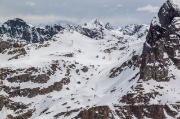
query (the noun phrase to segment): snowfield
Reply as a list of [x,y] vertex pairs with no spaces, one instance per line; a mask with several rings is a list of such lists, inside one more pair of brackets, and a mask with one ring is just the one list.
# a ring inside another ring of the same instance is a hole
[[[26,42],[21,40],[15,39],[14,43],[19,43],[20,45],[7,48],[0,53],[0,61],[1,75],[0,75],[2,87],[1,93],[3,101],[8,104],[3,105],[0,115],[1,119],[5,119],[8,117],[35,119],[77,119],[79,115],[84,112],[81,111],[95,108],[94,114],[102,115],[102,110],[108,106],[109,110],[108,118],[117,119],[122,118],[126,118],[131,107],[137,108],[143,107],[143,111],[148,114],[149,107],[151,111],[155,109],[163,110],[165,116],[169,119],[174,117],[168,113],[176,114],[174,118],[179,116],[179,111],[173,104],[179,104],[180,96],[179,81],[180,75],[180,71],[168,57],[170,57],[165,52],[163,58],[167,58],[169,62],[168,67],[168,77],[170,77],[170,81],[159,82],[153,79],[145,81],[140,77],[141,69],[141,62],[143,62],[142,55],[145,45],[149,48],[153,48],[146,41],[146,36],[148,32],[149,26],[145,25],[131,25],[124,28],[114,29],[111,27],[105,28],[104,24],[96,19],[94,19],[85,25],[77,27],[67,26],[56,34],[49,40],[38,43]],[[160,62],[154,62],[152,63],[147,63],[147,67],[158,67]],[[3,42],[10,38],[6,35],[2,35]],[[137,119],[138,118],[136,114],[131,114],[129,118]],[[102,106],[103,108],[99,112],[97,108]],[[161,68],[157,69],[161,71]],[[148,116],[144,118],[149,118]]]
[[[31,67],[35,67],[41,70],[37,72],[32,75],[37,75],[47,71],[52,63],[54,61],[58,61],[59,66],[58,66],[60,70],[57,70],[54,75],[51,75],[49,80],[44,84],[40,84],[29,81],[20,83],[14,82],[10,82],[6,80],[3,81],[3,85],[6,85],[10,87],[16,87],[20,86],[21,89],[30,88],[34,88],[39,87],[42,89],[54,84],[54,83],[60,81],[63,77],[69,77],[70,81],[69,85],[64,85],[61,91],[54,91],[50,93],[43,95],[38,95],[32,98],[23,97],[17,96],[9,99],[15,102],[21,102],[25,104],[29,105],[29,109],[36,109],[31,119],[54,119],[54,115],[60,112],[65,112],[69,110],[77,109],[96,106],[107,105],[111,107],[118,102],[118,100],[122,95],[127,93],[128,89],[138,80],[138,77],[133,81],[129,83],[128,79],[129,80],[133,78],[135,74],[139,73],[139,68],[135,68],[125,69],[121,74],[114,78],[109,78],[110,70],[118,66],[120,66],[125,62],[131,59],[133,55],[140,55],[142,51],[145,38],[140,39],[134,36],[125,35],[121,32],[117,30],[112,30],[110,31],[106,29],[104,31],[105,35],[104,39],[96,40],[90,38],[86,36],[81,34],[74,30],[71,31],[68,29],[63,32],[64,33],[59,33],[52,38],[54,40],[46,41],[42,44],[37,43],[35,44],[33,43],[25,45],[24,47],[27,53],[25,56],[21,56],[17,59],[8,60],[14,55],[9,55],[6,53],[0,55],[0,67],[5,67],[13,70],[20,69],[27,69]],[[4,107],[1,112],[5,117],[9,114],[16,116],[11,109],[10,111]],[[87,24],[89,25],[83,27],[91,29],[97,28],[100,26],[95,26],[93,20]],[[70,74],[67,76],[65,76],[66,72],[67,66],[73,64],[75,65],[75,68],[70,69]],[[67,117],[62,116],[58,118],[66,119],[65,118],[69,119],[77,115],[77,112]],[[82,71],[83,70],[79,70],[79,74],[75,71],[84,67],[85,65],[88,69],[87,73]],[[11,74],[7,77],[11,77],[18,76],[24,72],[16,74]],[[45,108],[48,108],[44,114],[40,114]],[[64,56],[68,54],[72,54],[74,56],[70,57]],[[1,93],[8,96],[3,90]],[[115,92],[111,91],[115,89]],[[117,36],[119,39],[118,41]]]

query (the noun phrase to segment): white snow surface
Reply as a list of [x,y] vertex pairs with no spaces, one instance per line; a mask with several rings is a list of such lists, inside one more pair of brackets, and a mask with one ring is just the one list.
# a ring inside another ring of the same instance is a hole
[[[11,83],[6,80],[2,82],[4,85],[16,87],[20,86],[21,89],[28,88],[37,88],[35,87],[45,88],[51,85],[65,77],[66,70],[68,65],[75,64],[76,67],[74,69],[70,69],[70,82],[68,85],[64,85],[62,91],[54,91],[45,95],[38,95],[32,98],[22,97],[18,96],[10,99],[15,102],[21,102],[28,105],[29,103],[29,109],[37,108],[30,119],[54,119],[55,115],[61,112],[66,112],[75,109],[85,108],[90,107],[108,105],[114,111],[114,104],[125,105],[119,102],[123,95],[127,94],[128,91],[132,91],[131,87],[135,87],[139,79],[139,75],[136,77],[134,76],[140,72],[140,68],[128,67],[123,67],[123,71],[113,78],[110,78],[110,71],[114,68],[121,66],[125,62],[131,59],[133,55],[141,55],[145,38],[139,39],[134,36],[123,35],[122,32],[114,30],[109,31],[104,29],[106,35],[103,39],[99,40],[95,40],[85,36],[75,31],[69,32],[68,30],[54,36],[51,41],[45,41],[43,45],[47,44],[47,47],[41,47],[41,44],[29,44],[25,45],[25,47],[27,54],[17,59],[8,60],[13,56],[6,53],[0,55],[0,67],[4,67],[16,70],[17,69],[26,69],[31,67],[35,67],[41,69],[38,73],[42,73],[47,70],[54,61],[58,61],[61,68],[61,70],[57,70],[54,75],[50,76],[50,80],[44,84],[35,83],[31,82],[17,83]],[[175,79],[168,82],[162,83],[158,83],[153,80],[148,81],[143,83],[145,89],[144,93],[149,92],[153,90],[159,91],[163,96],[158,96],[154,99],[150,101],[150,104],[174,104],[180,100],[179,94],[180,94],[179,84],[180,72],[174,65],[171,65],[169,70],[175,77]],[[103,24],[97,20],[93,20],[88,24],[84,27],[92,28],[96,27],[98,28],[102,26],[103,28]],[[2,118],[9,114],[16,115],[13,111],[4,108],[0,111],[0,115],[3,115]],[[65,117],[63,116],[58,117],[58,119],[70,119],[76,116],[80,111],[72,113],[71,115]],[[80,71],[85,66],[89,68],[87,72]],[[68,54],[73,53],[73,57],[65,57],[64,55]],[[162,89],[155,89],[153,88],[159,86],[165,87]],[[45,113],[40,113],[45,109],[47,109]],[[79,74],[75,71],[79,68]],[[4,95],[8,95],[4,92],[0,93]],[[7,77],[11,77],[14,75],[10,75]],[[93,24],[98,22],[98,25]],[[134,77],[136,78],[130,81]],[[80,82],[79,84],[76,82]],[[161,100],[161,102],[157,101]]]
[[[18,87],[20,85],[21,89],[28,88],[33,88],[40,87],[41,89],[49,86],[56,82],[65,77],[66,67],[63,67],[63,64],[69,65],[78,62],[75,69],[71,69],[70,74],[70,82],[68,85],[64,85],[62,90],[58,92],[56,91],[50,93],[46,95],[39,95],[35,97],[31,98],[23,97],[15,97],[10,100],[17,102],[21,102],[25,104],[30,104],[30,108],[36,107],[36,110],[31,118],[32,119],[53,119],[55,115],[61,112],[65,112],[74,109],[85,108],[88,106],[92,107],[96,105],[108,105],[112,107],[113,104],[118,103],[118,99],[124,94],[126,94],[128,88],[135,83],[137,79],[130,83],[128,82],[132,77],[139,72],[139,68],[133,69],[125,69],[121,74],[114,78],[110,79],[109,76],[110,70],[116,67],[121,65],[132,57],[134,51],[134,55],[140,55],[142,51],[143,45],[145,39],[139,39],[135,37],[131,36],[124,35],[120,32],[112,30],[113,31],[107,31],[105,39],[99,40],[95,40],[85,36],[75,31],[70,33],[67,29],[63,34],[59,33],[52,38],[53,40],[44,42],[44,44],[48,44],[48,47],[40,47],[40,44],[29,44],[25,46],[27,54],[17,59],[7,60],[13,56],[6,53],[0,55],[0,67],[5,67],[16,70],[17,69],[26,69],[32,67],[37,67],[44,70],[48,69],[50,65],[53,61],[59,61],[60,66],[62,70],[58,70],[54,75],[50,76],[50,80],[44,84],[40,84],[31,82],[17,83],[11,83],[6,80],[2,83],[8,86]],[[80,70],[80,76],[76,72],[77,69],[82,69],[84,65],[88,67],[88,72],[84,72]],[[4,113],[15,115],[12,110],[7,110],[3,109],[0,113],[6,114]],[[66,117],[58,117],[61,119],[69,119],[78,114],[78,112]],[[50,114],[39,114],[47,107],[50,108],[45,112]],[[72,57],[66,57],[63,55],[71,53],[75,55]],[[121,40],[116,39],[113,35],[117,37],[121,37]],[[110,52],[105,52],[106,49],[111,49]],[[98,26],[93,26],[94,20],[91,26],[86,27],[96,27]],[[114,89],[117,90],[114,92],[110,92]],[[9,75],[8,77],[16,76],[14,75]],[[67,104],[63,106],[62,104],[67,102]],[[78,80],[82,83],[77,84]],[[124,48],[124,50],[119,50],[120,48]],[[70,90],[65,89],[68,87]],[[43,71],[38,71],[41,73]],[[1,93],[5,95],[2,91]],[[70,99],[74,98],[74,100]]]
[[180,1],[178,0],[169,0],[172,4],[174,8],[177,8],[175,9],[180,10]]

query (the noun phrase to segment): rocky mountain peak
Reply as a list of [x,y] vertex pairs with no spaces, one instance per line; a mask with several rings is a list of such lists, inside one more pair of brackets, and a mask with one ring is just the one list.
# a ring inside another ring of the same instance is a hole
[[119,30],[121,32],[125,35],[135,36],[139,38],[145,37],[146,36],[148,32],[149,26],[144,24],[130,24],[132,25],[127,25],[124,27],[120,27]]
[[20,18],[16,18],[12,20],[9,20],[3,24],[4,26],[7,25],[9,27],[16,27],[14,28],[19,27],[27,27],[28,26],[29,27],[27,23],[21,19]]
[[[147,80],[147,77],[152,78],[152,76],[155,80],[162,81],[168,80],[171,78],[168,78],[168,73],[169,71],[167,67],[169,67],[171,63],[169,62],[170,60],[175,64],[177,68],[180,68],[180,50],[179,45],[180,47],[179,41],[180,37],[179,32],[180,24],[180,12],[179,7],[180,9],[179,1],[175,0],[168,0],[167,2],[163,4],[158,13],[158,16],[153,19],[147,36],[146,39],[147,39],[145,44],[144,47],[142,56],[143,56],[144,61],[141,68],[142,72],[142,78],[146,78]],[[148,64],[155,63],[155,62],[159,64],[157,66],[156,64],[157,70],[153,71],[152,70],[152,66],[148,66]],[[159,66],[161,70],[158,69]],[[157,73],[158,71],[159,75],[155,73]]]
[[90,21],[90,22],[97,25],[103,25],[103,23],[99,20],[97,18]]
[[43,27],[45,28],[39,27],[33,27],[32,25],[28,25],[26,22],[21,19],[17,18],[16,18],[12,20],[9,20],[6,22],[1,26],[0,27],[0,38],[5,41],[10,41],[21,40],[34,43],[41,42],[51,39],[53,35],[57,34],[57,33],[65,28],[60,25],[48,26]]
[[[156,108],[156,114],[152,117],[145,112],[144,113],[142,108],[138,111],[140,115],[138,117],[136,114],[136,118],[140,119],[145,118],[161,119],[168,118],[168,119],[179,118],[179,111],[174,108],[180,106],[177,102],[180,98],[175,96],[176,94],[173,92],[180,92],[177,86],[176,88],[176,83],[179,83],[180,63],[180,45],[179,41],[180,39],[179,30],[180,26],[179,17],[179,6],[180,8],[179,0],[168,0],[160,9],[157,16],[153,18],[151,23],[150,28],[146,37],[146,41],[144,45],[140,60],[140,76],[137,83],[136,87],[132,86],[132,90],[121,99],[127,104],[137,104],[139,109],[141,104],[144,105],[148,105],[155,106],[153,110]],[[147,110],[151,110],[153,108],[148,106]],[[168,87],[172,87],[170,88],[175,90],[171,92]],[[169,97],[170,94],[173,98]],[[166,101],[164,100],[166,96]],[[157,104],[156,106],[153,104]],[[158,105],[162,107],[158,107]]]
[[90,21],[91,22],[86,23],[86,27],[91,28],[103,28],[104,26],[104,24],[100,21],[98,19],[94,19]]
[[114,30],[114,27],[108,22],[107,24],[106,22],[105,28],[109,30]]
[[159,20],[161,25],[162,25],[162,27],[168,28],[168,27],[171,23],[174,17],[180,17],[180,5],[178,0],[167,0],[167,2],[163,4],[163,5],[160,9],[158,13]]
[[180,4],[178,0],[167,0],[167,2],[163,4],[163,5],[160,9],[157,16],[153,18],[152,22],[151,23],[150,30],[147,36],[147,41],[152,47],[156,41],[164,38],[165,37],[166,37],[166,41],[171,38],[168,36],[177,35],[179,34],[178,31],[180,19]]

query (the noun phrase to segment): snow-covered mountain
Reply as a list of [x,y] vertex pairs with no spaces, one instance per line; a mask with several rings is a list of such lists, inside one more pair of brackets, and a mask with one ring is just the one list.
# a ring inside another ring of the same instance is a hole
[[117,30],[121,31],[124,35],[136,36],[134,37],[141,38],[145,38],[148,32],[149,26],[150,25],[140,24],[141,25],[135,24],[130,24],[132,25],[128,25],[124,27],[121,27]]
[[151,25],[130,25],[123,28],[115,29],[109,23],[105,24],[95,19],[81,26],[63,25],[50,26],[43,28],[34,27],[19,19],[10,20],[3,24],[0,28],[1,39],[0,44],[0,88],[1,92],[0,99],[0,117],[3,119],[90,119],[145,119],[149,118],[154,119],[169,119],[180,118],[180,91],[179,87],[180,79],[180,56],[179,41],[180,36],[179,32],[180,2],[177,0],[168,0],[160,9],[159,13],[152,21]]
[[[102,109],[109,110],[111,109],[106,105],[112,106],[118,102],[121,91],[126,94],[126,85],[133,85],[127,80],[130,80],[134,74],[138,73],[138,68],[132,67],[128,69],[127,62],[131,60],[132,56],[136,61],[136,58],[140,57],[145,39],[139,39],[133,36],[125,35],[120,31],[111,29],[107,29],[103,23],[96,19],[95,19],[81,26],[72,26],[68,25],[63,27],[63,30],[60,31],[47,41],[38,43],[22,42],[23,38],[19,41],[15,40],[12,42],[2,39],[0,47],[0,61],[2,85],[1,98],[4,104],[1,107],[1,113],[3,118],[8,117],[21,118],[21,117],[34,119],[43,118],[51,119],[52,118],[78,118],[78,114],[85,109],[97,108],[100,112],[99,106],[102,106]],[[116,68],[122,65],[123,63],[124,73],[120,74],[119,70],[115,73]],[[133,75],[127,75],[132,71]],[[32,27],[28,27],[30,32]],[[109,99],[110,95],[113,99]],[[18,21],[16,19],[12,21]],[[25,38],[24,41],[28,41]],[[124,78],[121,80],[118,78]],[[20,20],[24,23],[26,22]]]
[[[29,43],[36,43],[50,40],[53,36],[66,29],[71,30],[69,31],[75,30],[80,33],[94,39],[104,39],[105,33],[110,31],[108,30],[112,30],[116,31],[110,23],[107,23],[105,26],[103,23],[96,19],[91,20],[90,22],[86,23],[82,26],[75,26],[67,24],[56,24],[52,26],[38,27],[36,27],[26,23],[26,22],[21,19],[17,18],[16,18],[12,20],[9,20],[0,26],[0,40],[7,41],[25,41]],[[124,28],[120,28],[122,29],[118,31],[122,32],[125,35],[133,35],[136,37],[138,36],[139,38],[143,36],[146,36],[148,29],[149,29],[147,25],[133,25],[138,27],[130,29],[132,26],[127,26]],[[129,27],[129,29],[126,28]]]
[[34,43],[46,41],[50,39],[56,34],[62,30],[64,29],[64,27],[59,25],[50,26],[46,26],[45,28],[38,27],[34,27],[34,26],[28,24],[21,19],[17,18],[16,18],[12,20],[8,20],[8,21],[1,25],[0,30],[0,38],[1,40],[10,41],[24,40],[28,42]]

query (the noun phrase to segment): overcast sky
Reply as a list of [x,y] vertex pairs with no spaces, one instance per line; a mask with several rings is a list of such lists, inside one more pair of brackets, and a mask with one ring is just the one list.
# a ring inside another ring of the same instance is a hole
[[0,0],[0,23],[2,23],[10,19],[16,18],[20,18],[31,24],[36,25],[40,24],[41,23],[53,23],[59,21],[70,21],[74,23],[81,24],[85,23],[92,19],[96,18],[105,23],[108,22],[115,26],[122,26],[135,23],[138,24],[149,24],[152,18],[157,12],[159,8],[166,0]]

